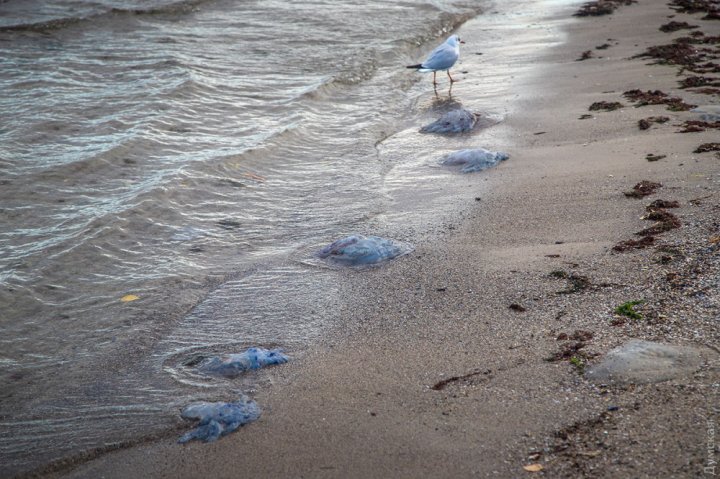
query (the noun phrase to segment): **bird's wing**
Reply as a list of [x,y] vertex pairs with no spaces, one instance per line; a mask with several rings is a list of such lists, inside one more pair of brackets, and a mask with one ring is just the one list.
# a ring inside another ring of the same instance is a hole
[[455,48],[446,43],[441,45],[431,52],[427,59],[422,63],[421,67],[433,70],[443,70],[448,69],[454,65],[458,58],[458,55]]

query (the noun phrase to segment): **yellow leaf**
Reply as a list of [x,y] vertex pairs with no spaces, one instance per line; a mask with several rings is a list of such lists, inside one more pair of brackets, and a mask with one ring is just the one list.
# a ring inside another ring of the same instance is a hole
[[532,464],[523,466],[523,469],[529,472],[539,472],[539,471],[543,470],[543,466],[541,464],[537,463],[536,464]]
[[123,296],[120,300],[120,301],[125,302],[129,302],[134,301],[140,299],[138,296],[131,294],[130,294]]

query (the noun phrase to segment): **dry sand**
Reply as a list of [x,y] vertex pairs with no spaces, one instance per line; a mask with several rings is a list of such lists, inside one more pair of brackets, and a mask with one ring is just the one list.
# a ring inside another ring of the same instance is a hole
[[[718,130],[680,134],[678,124],[697,115],[654,105],[637,108],[621,94],[630,89],[661,90],[695,104],[718,104],[718,97],[679,89],[678,68],[630,58],[653,45],[664,44],[688,32],[663,33],[657,29],[674,13],[664,2],[641,0],[608,16],[572,19],[573,8],[564,7],[559,17],[541,19],[547,25],[562,28],[564,39],[539,55],[519,55],[516,67],[532,67],[532,74],[518,75],[506,94],[513,107],[505,122],[477,134],[478,143],[512,153],[510,161],[478,176],[480,197],[432,243],[418,244],[415,253],[384,267],[346,276],[345,305],[335,330],[321,344],[290,364],[267,371],[274,385],[256,393],[264,417],[216,443],[177,445],[176,436],[104,455],[58,475],[65,477],[209,477],[527,477],[701,477],[710,460],[720,460],[717,443],[720,370],[714,361],[688,377],[659,384],[617,387],[593,385],[578,374],[583,365],[631,338],[710,346],[719,345],[718,254],[720,207],[720,158],[714,153],[692,153],[699,144],[718,140]],[[681,208],[673,209],[683,226],[657,236],[654,246],[616,254],[611,247],[653,223],[642,219],[646,205],[657,198],[679,201]],[[470,72],[454,89],[471,97],[473,72],[481,72],[488,57],[466,55],[462,67]],[[559,361],[546,360],[574,342],[556,339],[579,330],[592,332],[581,348]],[[641,298],[644,320],[624,320],[612,313],[619,304]],[[470,44],[479,44],[492,27],[472,20],[458,32]],[[639,200],[623,195],[642,179],[663,183],[655,194]],[[674,20],[700,25],[707,34],[718,34],[718,20],[699,20],[702,14],[677,14]],[[637,120],[662,114],[671,119],[641,132]],[[587,111],[597,101],[620,102],[626,106],[616,111]],[[541,464],[539,474],[522,470],[527,464]],[[648,153],[667,155],[657,162],[646,161]],[[588,49],[594,54],[588,60],[576,61]],[[549,275],[562,270],[566,278]]]

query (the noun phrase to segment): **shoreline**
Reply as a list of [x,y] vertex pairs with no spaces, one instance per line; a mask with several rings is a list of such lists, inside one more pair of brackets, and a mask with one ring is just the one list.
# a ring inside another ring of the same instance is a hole
[[[569,362],[544,360],[560,347],[559,334],[591,329],[588,352],[601,355],[631,337],[681,343],[718,344],[718,330],[711,316],[717,309],[717,292],[707,290],[700,306],[692,295],[677,304],[688,311],[672,316],[673,301],[653,300],[681,292],[654,288],[667,268],[680,275],[694,251],[702,251],[702,241],[712,236],[712,215],[720,200],[717,190],[718,163],[712,153],[692,154],[694,147],[712,141],[713,131],[677,135],[677,123],[695,116],[687,112],[666,112],[664,104],[634,108],[621,94],[629,89],[662,90],[694,101],[713,98],[678,90],[676,68],[627,58],[676,37],[657,30],[671,12],[665,6],[642,1],[607,16],[573,21],[566,28],[568,40],[537,59],[540,73],[516,87],[515,110],[504,122],[472,136],[471,142],[511,152],[512,159],[490,172],[478,206],[434,244],[419,244],[414,255],[350,278],[337,330],[346,330],[341,337],[330,338],[296,362],[270,372],[275,387],[259,392],[266,412],[260,420],[213,444],[176,445],[173,438],[113,452],[51,477],[195,477],[203,473],[228,478],[242,474],[331,476],[520,476],[526,463],[540,463],[551,477],[647,475],[693,475],[704,467],[701,442],[689,458],[681,457],[683,446],[700,441],[698,410],[720,376],[716,365],[691,378],[637,388],[600,388],[584,380]],[[659,235],[658,241],[678,249],[687,248],[684,259],[658,265],[655,248],[612,254],[611,247],[649,225],[641,218],[646,204],[657,198],[680,201],[681,228]],[[609,325],[615,305],[644,295],[648,316],[654,305],[657,323]],[[573,294],[557,295],[568,284],[548,274],[559,270],[588,280],[591,287]],[[659,181],[664,186],[654,195],[638,201],[622,194],[641,180]],[[461,37],[480,43],[485,33],[481,19],[460,27]],[[597,101],[622,102],[627,106],[615,111],[588,113],[588,106]],[[672,120],[639,132],[638,119],[666,114]],[[616,42],[595,57],[576,62],[583,52],[600,45],[611,37]],[[467,84],[487,59],[466,58]],[[567,449],[552,452],[559,432],[575,439]],[[614,427],[605,440],[609,447],[590,446],[609,424]],[[651,440],[662,437],[664,447],[654,454]],[[659,162],[646,162],[646,154],[666,154]],[[620,449],[623,433],[638,441]],[[717,260],[697,259],[714,272]],[[676,15],[697,24],[699,15]],[[608,406],[620,408],[608,418]],[[525,311],[508,308],[519,304]]]

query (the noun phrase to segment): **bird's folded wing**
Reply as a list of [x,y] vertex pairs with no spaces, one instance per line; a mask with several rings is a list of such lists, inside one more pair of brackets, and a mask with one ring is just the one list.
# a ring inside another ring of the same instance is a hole
[[447,44],[443,44],[434,50],[422,64],[422,67],[435,70],[441,70],[448,69],[454,65],[458,58],[458,56],[454,48]]

